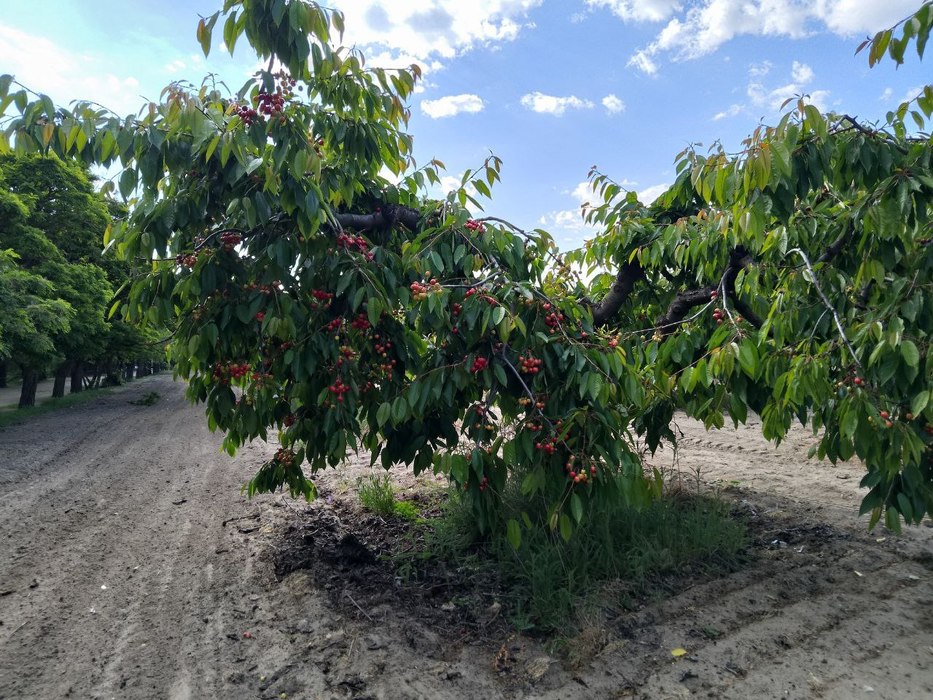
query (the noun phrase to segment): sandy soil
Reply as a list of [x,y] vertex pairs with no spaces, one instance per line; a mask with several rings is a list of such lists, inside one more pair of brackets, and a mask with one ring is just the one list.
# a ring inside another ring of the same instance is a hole
[[[801,432],[775,451],[762,441],[755,428],[708,434],[690,421],[680,421],[684,436],[678,455],[658,454],[656,464],[732,499],[751,524],[757,557],[751,567],[714,581],[684,587],[678,594],[621,615],[594,643],[591,656],[572,668],[549,655],[537,640],[511,635],[500,622],[477,624],[442,595],[423,599],[418,614],[400,604],[391,577],[381,598],[356,598],[354,586],[381,571],[370,550],[350,534],[353,525],[375,531],[388,524],[356,515],[345,488],[366,466],[325,479],[326,497],[309,506],[277,496],[245,500],[238,488],[274,447],[256,444],[232,460],[219,452],[220,437],[207,432],[200,409],[185,404],[181,388],[162,375],[0,433],[0,698],[548,698],[816,698],[933,698],[933,528],[921,527],[898,539],[880,530],[868,535],[856,518],[858,465],[828,466],[804,459],[811,437]],[[151,407],[130,402],[155,389],[163,398]],[[306,565],[295,565],[295,547],[305,552]],[[398,476],[404,489],[416,486],[411,478]],[[677,660],[670,653],[678,646],[688,653]]]

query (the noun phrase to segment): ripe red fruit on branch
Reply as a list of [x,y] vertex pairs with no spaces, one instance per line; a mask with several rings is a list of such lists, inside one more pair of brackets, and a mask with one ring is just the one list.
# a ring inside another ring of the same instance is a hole
[[488,365],[488,359],[483,357],[477,357],[474,361],[471,368],[471,372],[476,373],[484,370]]
[[538,374],[543,363],[541,359],[528,355],[528,356],[520,358],[521,371],[525,373],[534,374]]

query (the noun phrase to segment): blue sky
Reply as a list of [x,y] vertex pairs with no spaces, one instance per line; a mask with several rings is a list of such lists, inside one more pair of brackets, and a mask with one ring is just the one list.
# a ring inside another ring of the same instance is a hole
[[[760,122],[775,123],[784,97],[807,93],[820,107],[876,121],[927,81],[928,70],[912,55],[898,71],[888,62],[869,71],[865,55],[854,56],[854,49],[866,34],[892,24],[918,8],[922,0],[407,0],[330,0],[348,16],[345,42],[361,47],[372,65],[399,66],[416,61],[425,67],[425,80],[410,104],[418,162],[437,156],[447,164],[452,179],[493,152],[504,160],[503,179],[487,209],[524,227],[547,227],[563,248],[578,246],[589,233],[579,216],[587,170],[592,164],[649,199],[673,178],[673,156],[692,141],[709,144],[718,139],[732,149]],[[62,102],[77,98],[91,98],[122,113],[134,112],[145,98],[156,98],[166,82],[183,78],[198,83],[207,71],[218,73],[236,91],[256,65],[243,42],[233,58],[217,47],[205,61],[193,35],[198,15],[214,12],[222,0],[135,2],[108,0],[50,0],[32,3],[3,0],[0,16],[0,73],[12,72],[25,84]]]

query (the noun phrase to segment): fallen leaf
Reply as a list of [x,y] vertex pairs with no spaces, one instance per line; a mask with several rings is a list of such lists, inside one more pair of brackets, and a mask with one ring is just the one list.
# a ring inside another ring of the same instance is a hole
[[859,577],[863,577],[863,574],[860,572],[856,570],[854,570],[855,575]]
[[676,648],[671,651],[671,655],[676,658],[683,657],[688,653],[686,649],[682,648]]
[[243,638],[247,639],[251,639],[253,638],[253,634],[249,631],[247,631],[243,633]]

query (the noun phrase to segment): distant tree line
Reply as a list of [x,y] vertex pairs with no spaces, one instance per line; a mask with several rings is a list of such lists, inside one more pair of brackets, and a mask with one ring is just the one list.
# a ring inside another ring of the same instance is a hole
[[113,219],[126,215],[122,206],[95,191],[86,167],[51,156],[8,156],[0,157],[0,387],[5,387],[15,374],[21,378],[20,408],[34,405],[39,380],[54,375],[53,397],[63,397],[67,388],[73,393],[94,386],[113,384],[160,370],[165,359],[157,330],[143,331],[107,314],[116,291],[130,279],[132,264],[103,249],[104,234]]

